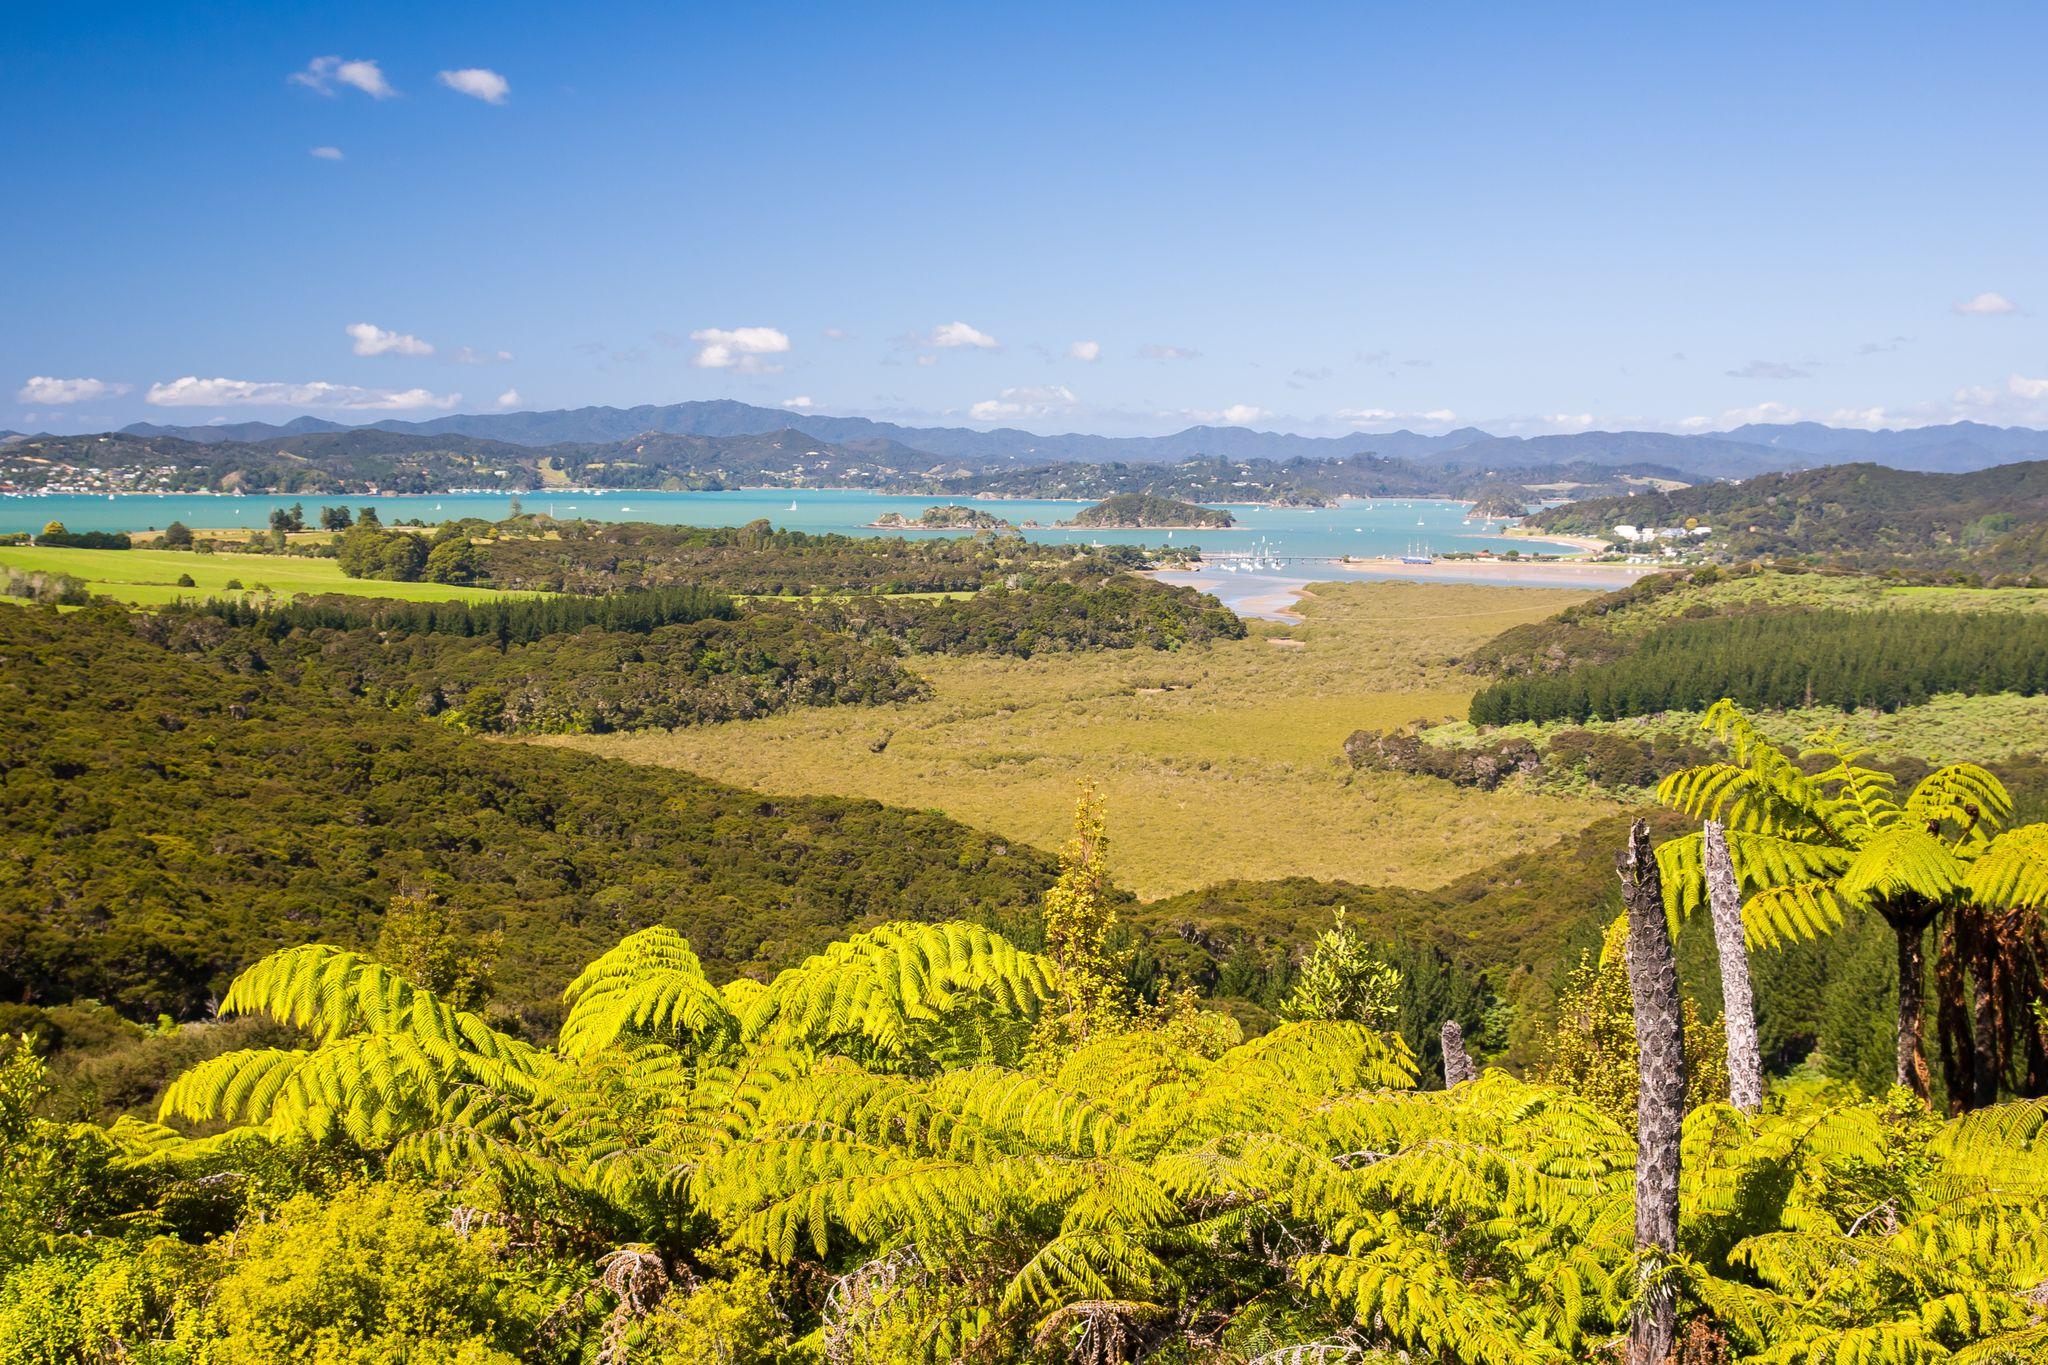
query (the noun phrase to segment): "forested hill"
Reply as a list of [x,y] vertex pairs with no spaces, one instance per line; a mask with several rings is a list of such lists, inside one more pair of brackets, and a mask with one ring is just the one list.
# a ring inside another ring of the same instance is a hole
[[1096,528],[1227,528],[1234,524],[1234,518],[1226,511],[1179,500],[1134,493],[1115,495],[1081,511],[1063,525]]
[[2003,575],[2048,579],[2048,461],[2033,461],[1962,474],[1924,474],[1859,463],[1793,473],[1763,475],[1747,481],[1576,502],[1531,516],[1529,527],[1563,533],[1603,534],[1618,524],[1659,527],[1684,525],[1689,518],[1714,529],[1711,543],[1740,558],[1802,559],[1861,568],[1966,568],[1984,576]]
[[562,986],[589,957],[637,927],[661,921],[682,930],[717,971],[784,966],[855,924],[877,918],[979,918],[999,923],[1028,914],[1051,877],[1048,857],[935,816],[842,799],[769,799],[666,770],[639,768],[563,751],[484,743],[428,721],[269,678],[202,665],[143,641],[127,612],[101,606],[65,615],[26,607],[0,611],[0,999],[36,1004],[100,997],[132,1016],[194,1017],[237,970],[272,948],[319,940],[363,947],[375,941],[384,908],[397,893],[441,895],[467,932],[503,931],[500,1000],[546,1024]]

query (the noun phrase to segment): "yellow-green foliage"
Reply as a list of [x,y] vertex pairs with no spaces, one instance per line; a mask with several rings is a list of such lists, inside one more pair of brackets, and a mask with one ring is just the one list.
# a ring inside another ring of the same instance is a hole
[[[228,594],[230,580],[281,596],[333,593],[424,601],[481,600],[507,596],[493,590],[439,583],[354,580],[343,574],[336,560],[293,555],[203,554],[172,550],[101,550],[39,547],[0,547],[0,569],[69,573],[86,581],[92,593],[132,604],[155,605]],[[180,586],[180,577],[191,577],[194,586]]]
[[1043,922],[1047,953],[1059,969],[1059,985],[1064,998],[1060,1022],[1062,1038],[1084,1038],[1103,1031],[1121,1010],[1120,981],[1106,943],[1117,920],[1107,870],[1109,844],[1103,803],[1092,784],[1085,784],[1077,801],[1072,835],[1059,850],[1060,875],[1043,896]]
[[1282,1011],[1290,1017],[1302,1019],[1348,1020],[1376,1027],[1387,1027],[1396,1014],[1395,995],[1401,985],[1399,973],[1360,935],[1346,924],[1343,906],[1334,911],[1334,926],[1319,935],[1302,967],[1300,976]]
[[173,1238],[159,1237],[137,1242],[109,1239],[68,1247],[61,1253],[36,1260],[0,1283],[0,1359],[15,1365],[70,1365],[82,1361],[181,1362],[190,1357],[174,1342],[181,1320],[188,1321],[202,1303],[206,1286],[207,1253]]
[[761,792],[864,797],[915,809],[934,809],[1012,840],[1054,849],[1068,834],[1076,785],[1091,779],[1116,814],[1118,882],[1147,900],[1238,878],[1314,877],[1372,884],[1437,885],[1487,865],[1507,839],[1534,847],[1576,831],[1617,807],[1605,799],[1466,789],[1417,775],[1354,772],[1342,758],[1343,740],[1353,731],[1463,715],[1479,678],[1451,661],[1508,626],[1541,618],[1588,593],[1451,583],[1314,584],[1296,627],[1254,622],[1249,638],[1191,646],[1169,654],[1125,650],[1015,658],[921,656],[916,667],[935,689],[929,699],[877,708],[807,708],[777,716],[659,733],[548,737],[546,741],[640,762],[679,767]]
[[[1639,1049],[1634,1025],[1633,1002],[1626,959],[1627,919],[1619,915],[1607,928],[1597,963],[1589,954],[1571,974],[1558,1001],[1556,1027],[1545,1050],[1542,1071],[1544,1081],[1588,1100],[1627,1128],[1634,1129],[1639,1092]],[[1696,1003],[1688,998],[1683,1004],[1683,1046],[1688,1110],[1727,1096],[1729,1084],[1724,1029],[1701,1021]]]
[[[1355,1022],[1297,1022],[1219,1052],[1188,1042],[1200,1031],[1141,1019],[1045,1059],[1020,1047],[1034,1013],[1059,998],[1054,965],[964,926],[882,926],[760,988],[711,992],[681,941],[637,935],[578,979],[568,1045],[548,1052],[498,1036],[361,959],[323,949],[281,954],[238,980],[229,1003],[292,1019],[316,1037],[321,1085],[242,1088],[236,1067],[172,1088],[167,1118],[232,1114],[258,1126],[251,1136],[191,1140],[135,1124],[114,1133],[133,1166],[170,1172],[225,1143],[338,1128],[397,1163],[496,1187],[531,1209],[599,1204],[617,1221],[673,1244],[707,1221],[757,1266],[790,1266],[787,1282],[730,1266],[715,1286],[690,1292],[684,1277],[638,1326],[616,1313],[613,1339],[693,1344],[728,1331],[763,1359],[782,1349],[778,1314],[809,1314],[828,1361],[1127,1359],[1139,1341],[1231,1359],[1315,1342],[1466,1365],[1565,1365],[1611,1352],[1646,1284],[1632,1247],[1634,1146],[1628,1124],[1593,1100],[1491,1071],[1446,1093],[1413,1091],[1414,1063],[1397,1040]],[[2016,1102],[1943,1124],[1907,1096],[1880,1102],[1811,1088],[1780,1096],[1759,1116],[1703,1102],[1685,1120],[1679,1253],[1659,1272],[1692,1322],[1738,1362],[2034,1358],[2043,1330],[2031,1293],[2048,1277],[2048,1102]],[[412,1333],[478,1353],[504,1348],[501,1325],[531,1321],[531,1300],[482,1272],[494,1245],[436,1226],[423,1194],[352,1194],[329,1213],[308,1202],[217,1250],[229,1268],[206,1319],[252,1350],[328,1331],[379,1346],[387,1330],[359,1307],[382,1303]],[[409,1257],[449,1289],[425,1298],[386,1273]],[[369,1040],[407,1045],[401,1068]],[[920,1049],[967,1038],[950,1059]]]
[[2021,588],[1973,588],[1938,586],[1900,586],[1878,577],[1848,574],[1786,573],[1764,570],[1753,574],[1729,573],[1664,594],[1639,593],[1630,605],[1599,617],[1600,628],[1625,636],[1639,636],[1673,621],[1707,612],[1720,613],[1815,610],[2007,611],[2021,613],[2048,611],[2048,590]]
[[[1957,763],[1938,768],[1901,798],[1889,773],[1861,764],[1862,754],[1828,731],[1813,736],[1804,757],[1825,764],[1813,775],[1764,735],[1741,709],[1725,700],[1707,711],[1704,726],[1730,747],[1730,759],[1672,773],[1659,787],[1659,799],[1692,817],[1723,821],[1739,885],[1749,895],[1742,909],[1746,937],[1755,945],[1812,937],[1839,925],[1844,904],[1873,907],[1916,901],[1934,910],[1972,902],[1998,910],[2048,906],[2048,824],[2001,831],[2013,801],[1997,778],[1975,763]],[[1700,834],[1664,843],[1657,852],[1668,911],[1676,918],[1706,903]]]
[[627,1358],[659,1362],[701,1362],[705,1365],[768,1365],[799,1359],[787,1319],[778,1302],[778,1279],[758,1265],[737,1264],[726,1278],[704,1281],[686,1289],[672,1290],[633,1333]]
[[294,1360],[389,1365],[441,1360],[454,1365],[497,1365],[517,1360],[513,1349],[546,1310],[539,1294],[507,1284],[495,1261],[506,1240],[502,1232],[483,1228],[463,1235],[448,1227],[433,1195],[386,1182],[343,1192],[325,1200],[304,1195],[285,1204],[273,1219],[246,1228],[214,1247],[225,1266],[199,1319],[181,1329],[209,1365],[265,1365]]

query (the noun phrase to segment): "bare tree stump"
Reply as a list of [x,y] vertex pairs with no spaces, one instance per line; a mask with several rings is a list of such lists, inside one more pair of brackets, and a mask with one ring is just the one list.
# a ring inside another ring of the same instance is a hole
[[1465,1046],[1461,1025],[1454,1019],[1445,1021],[1441,1027],[1441,1039],[1445,1086],[1447,1090],[1476,1077],[1476,1067]]
[[[1675,958],[1665,916],[1660,873],[1650,843],[1647,823],[1638,819],[1631,827],[1628,844],[1618,864],[1628,923],[1627,958],[1640,1067],[1635,1195],[1635,1246],[1647,1272],[1654,1273],[1676,1249],[1680,1163],[1680,1138],[1686,1092],[1680,993]],[[1659,1365],[1672,1353],[1676,1326],[1675,1291],[1661,1282],[1641,1297],[1631,1323],[1627,1365]]]
[[1723,1013],[1730,1081],[1729,1101],[1736,1108],[1753,1114],[1761,1108],[1763,1097],[1760,1050],[1738,886],[1722,824],[1707,820],[1703,833],[1703,857],[1712,925],[1716,943],[1723,993]]

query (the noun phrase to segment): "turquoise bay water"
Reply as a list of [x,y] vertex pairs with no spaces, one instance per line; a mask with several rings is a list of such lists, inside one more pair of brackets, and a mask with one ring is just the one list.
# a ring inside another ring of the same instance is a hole
[[[1229,505],[1238,525],[1226,531],[1095,531],[1058,529],[1052,523],[1072,517],[1085,503],[1044,500],[980,500],[901,496],[850,490],[747,490],[708,492],[607,491],[601,494],[544,492],[519,495],[524,511],[605,520],[734,527],[763,517],[780,529],[853,534],[947,535],[959,533],[872,531],[865,526],[890,510],[914,518],[927,507],[961,501],[1015,523],[1036,519],[1042,527],[1024,531],[1033,540],[1159,545],[1196,545],[1213,552],[1249,552],[1263,540],[1277,559],[1401,555],[1424,543],[1435,552],[1511,548],[1569,553],[1567,546],[1488,533],[1482,523],[1465,524],[1465,504],[1434,500],[1348,501],[1336,509],[1298,509]],[[301,503],[312,525],[322,504],[375,505],[382,520],[501,519],[511,514],[511,495],[483,494],[371,497],[158,495],[0,495],[0,532],[37,531],[54,519],[74,531],[160,529],[175,519],[195,528],[266,528],[272,509]]]

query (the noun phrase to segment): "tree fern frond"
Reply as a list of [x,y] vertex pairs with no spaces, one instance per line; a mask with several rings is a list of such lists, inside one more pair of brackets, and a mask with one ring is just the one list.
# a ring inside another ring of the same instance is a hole
[[1853,901],[1868,902],[1915,896],[1939,904],[1963,887],[1966,868],[1945,842],[1918,825],[1898,823],[1874,832],[1859,848],[1837,884],[1843,896]]
[[1754,895],[1741,907],[1745,939],[1752,946],[1773,947],[1786,943],[1815,938],[1840,926],[1843,916],[1842,900],[1833,883],[1818,880],[1771,887]]
[[1902,808],[1906,817],[1921,826],[1951,824],[1982,829],[1987,835],[1997,829],[2012,814],[2013,800],[2002,782],[1989,771],[1974,763],[1956,763],[1939,768],[1917,783]]
[[1114,1232],[1082,1231],[1064,1232],[1044,1244],[1010,1279],[1001,1296],[1001,1308],[1010,1312],[1028,1305],[1042,1307],[1062,1305],[1079,1300],[1127,1299],[1141,1295],[1170,1276],[1164,1264],[1137,1237]]
[[915,1026],[939,1024],[942,1014],[966,1000],[1003,1018],[1034,1019],[1043,1003],[1055,996],[1054,967],[1048,959],[1022,951],[982,926],[959,922],[936,924],[888,924],[837,942],[799,966],[782,972],[754,1002],[745,1020],[745,1037],[751,1041],[771,1036],[827,1050],[849,1046],[863,1047],[882,1057],[903,1058],[908,1054]]
[[308,1031],[325,1043],[357,1033],[409,1034],[442,1047],[458,1048],[513,1065],[531,1064],[544,1055],[529,1045],[496,1032],[477,1015],[455,1009],[432,994],[362,955],[327,945],[316,944],[279,951],[248,968],[233,981],[221,1004],[222,1014],[261,1012]]
[[2008,830],[1998,836],[1971,865],[1964,881],[1973,900],[1980,905],[2002,909],[2048,909],[2048,823],[2036,823]]
[[561,1030],[560,1047],[567,1056],[584,1055],[611,1044],[627,1031],[655,1035],[684,1035],[713,1049],[737,1037],[740,1023],[721,991],[711,985],[686,939],[662,925],[633,933],[584,969],[563,995],[570,1008]]

